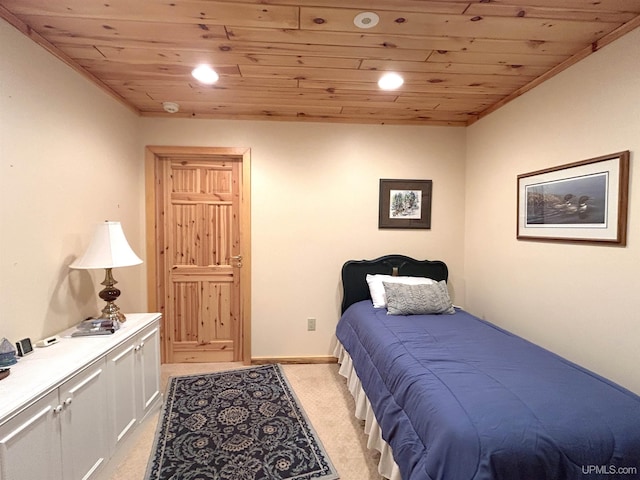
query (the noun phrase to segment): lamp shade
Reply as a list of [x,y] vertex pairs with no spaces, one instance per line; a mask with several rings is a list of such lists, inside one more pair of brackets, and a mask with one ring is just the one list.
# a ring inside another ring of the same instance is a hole
[[142,260],[133,252],[126,239],[120,222],[114,222],[106,221],[96,227],[91,241],[84,255],[74,261],[69,268],[78,269],[90,269],[124,267],[141,264]]

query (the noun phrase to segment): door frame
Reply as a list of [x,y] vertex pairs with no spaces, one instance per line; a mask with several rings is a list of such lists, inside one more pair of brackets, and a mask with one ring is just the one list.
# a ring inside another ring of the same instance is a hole
[[[242,162],[242,189],[240,193],[240,242],[243,267],[239,269],[241,290],[240,308],[241,348],[242,352],[241,356],[242,362],[246,365],[251,364],[251,218],[251,184],[250,180],[251,166],[250,148],[238,147],[196,147],[174,146],[145,146],[145,211],[147,278],[147,303],[149,311],[160,311],[157,295],[157,278],[159,263],[159,255],[157,243],[158,234],[156,220],[157,216],[156,173],[161,158],[187,156],[194,158],[206,159],[211,156],[219,159],[226,156]],[[165,349],[163,344],[162,351],[163,364],[166,357]]]

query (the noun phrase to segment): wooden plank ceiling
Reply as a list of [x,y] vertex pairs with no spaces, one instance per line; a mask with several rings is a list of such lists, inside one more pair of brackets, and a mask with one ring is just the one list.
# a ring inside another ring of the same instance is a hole
[[[640,0],[198,0],[0,0],[0,16],[142,115],[237,119],[265,119],[395,124],[468,125],[617,38],[640,25]],[[221,76],[214,86],[204,86],[191,77],[191,70],[200,63],[210,64]],[[380,91],[376,82],[384,71],[399,72],[406,83],[395,91]],[[376,12],[380,23],[365,30],[354,25],[354,17],[363,12]],[[162,107],[166,101],[179,103],[179,113],[169,114]]]

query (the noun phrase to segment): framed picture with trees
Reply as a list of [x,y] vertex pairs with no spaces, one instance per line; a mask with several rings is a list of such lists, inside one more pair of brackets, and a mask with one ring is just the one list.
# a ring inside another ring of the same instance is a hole
[[431,229],[432,180],[380,179],[379,196],[379,228],[416,229]]

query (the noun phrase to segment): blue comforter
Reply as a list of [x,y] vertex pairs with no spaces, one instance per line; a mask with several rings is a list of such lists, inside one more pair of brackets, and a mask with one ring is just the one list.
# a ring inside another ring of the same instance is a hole
[[386,440],[391,446],[403,480],[536,480],[640,478],[640,397],[617,385],[554,354],[461,310],[452,315],[390,316],[384,308],[376,310],[368,300],[356,303],[347,309],[337,326],[337,337],[350,355]]

